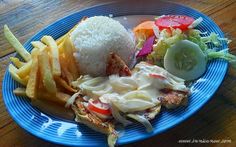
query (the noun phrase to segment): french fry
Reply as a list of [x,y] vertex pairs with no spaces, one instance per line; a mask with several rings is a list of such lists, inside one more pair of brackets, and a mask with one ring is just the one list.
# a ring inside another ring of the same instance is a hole
[[28,81],[24,80],[17,75],[18,70],[14,65],[10,64],[8,69],[13,79],[21,84],[25,86],[26,84],[27,86],[27,82]]
[[39,67],[38,62],[38,56],[39,50],[33,50],[32,53],[32,63],[31,70],[29,75],[29,79],[26,87],[26,95],[32,99],[35,99],[36,98],[36,94],[38,81],[38,71]]
[[64,42],[64,39],[67,34],[66,32],[66,34],[57,39],[56,42],[58,46]]
[[71,96],[65,93],[61,92],[57,92],[55,93],[57,94],[53,95],[50,93],[43,91],[39,91],[41,90],[37,91],[37,99],[40,99],[49,101],[54,102],[56,103],[64,106],[65,105],[67,101]]
[[25,88],[21,88],[19,87],[14,90],[13,91],[14,94],[18,96],[27,96],[26,93],[26,89]]
[[18,58],[14,57],[10,57],[11,62],[18,68],[19,68],[25,65],[26,63],[20,61]]
[[43,50],[38,56],[39,67],[40,71],[41,78],[43,82],[43,84],[47,91],[52,94],[56,94],[57,89],[56,88],[56,84],[53,78],[53,77],[50,66],[49,60],[49,56],[46,50]]
[[72,43],[69,37],[69,34],[66,39],[65,37],[64,48],[64,54],[67,61],[67,65],[69,65],[71,66],[67,66],[69,71],[72,75],[73,76],[73,80],[77,79],[79,76],[78,68],[74,57],[73,55],[74,51],[74,46],[73,48]]
[[64,44],[64,40],[62,43],[58,45],[59,55],[63,54],[63,52],[64,48],[63,50]]
[[68,85],[66,81],[60,77],[57,77],[56,79],[56,83],[57,83],[63,87],[67,90],[71,92],[76,92],[77,90],[73,88],[69,85]]
[[62,72],[62,77],[66,79],[68,83],[71,83],[73,81],[73,77],[71,73],[69,72],[67,66],[68,68],[67,63],[65,57],[62,55],[60,55],[60,61]]
[[38,52],[39,54],[40,50],[39,48],[33,48],[31,52],[31,57],[32,55],[32,54],[36,49],[37,54]]
[[26,82],[24,83],[28,83],[29,77],[29,75],[28,75],[24,77],[23,80],[24,81]]
[[29,75],[31,69],[32,61],[31,59],[29,62],[28,62],[23,66],[18,69],[17,73],[20,78],[23,78],[27,76],[28,75]]
[[4,35],[5,37],[8,41],[14,48],[19,55],[20,53],[20,55],[25,61],[29,61],[31,59],[31,55],[30,54],[23,46],[19,41],[13,34],[10,30],[7,25],[4,25]]
[[46,49],[47,46],[43,43],[40,41],[32,41],[31,43],[34,48],[37,48],[41,51],[45,49]]
[[41,39],[42,42],[49,46],[52,58],[52,72],[53,76],[60,76],[61,74],[61,69],[59,61],[59,54],[58,47],[54,39],[50,36],[43,36]]

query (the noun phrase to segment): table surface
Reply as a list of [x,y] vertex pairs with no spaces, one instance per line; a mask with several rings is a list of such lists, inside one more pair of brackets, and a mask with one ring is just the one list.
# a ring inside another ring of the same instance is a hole
[[[195,139],[204,141],[211,140],[226,142],[225,144],[206,143],[201,145],[208,145],[212,146],[219,145],[236,146],[236,70],[229,67],[227,75],[219,89],[210,101],[199,111],[190,118],[182,123],[166,132],[143,141],[126,145],[127,147],[144,146],[171,146],[184,145],[177,142],[184,139],[191,140]],[[14,55],[14,51],[6,41],[3,36],[2,28],[4,24],[7,24],[16,35],[22,43],[24,42],[41,29],[49,24],[62,17],[73,13],[87,7],[107,2],[107,0],[25,0],[1,0],[0,3],[0,82],[0,89],[2,89],[2,80],[7,66],[9,62],[9,57]],[[180,3],[196,9],[212,18],[219,26],[224,31],[225,35],[233,40],[230,46],[231,53],[236,53],[236,0],[190,0],[174,0],[174,2]],[[31,135],[18,126],[9,115],[2,100],[2,93],[0,93],[0,146],[59,146],[54,144],[41,140]]]

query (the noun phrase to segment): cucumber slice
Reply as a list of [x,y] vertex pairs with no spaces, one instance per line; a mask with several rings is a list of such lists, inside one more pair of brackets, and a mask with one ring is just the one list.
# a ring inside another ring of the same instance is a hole
[[207,59],[205,55],[198,45],[188,40],[183,40],[178,42],[167,50],[167,52],[164,57],[164,67],[167,71],[176,76],[186,80],[193,80],[199,77],[205,72],[207,63]]

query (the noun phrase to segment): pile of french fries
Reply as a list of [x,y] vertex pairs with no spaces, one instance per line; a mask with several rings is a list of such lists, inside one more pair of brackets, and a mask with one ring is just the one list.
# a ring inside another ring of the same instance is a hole
[[17,53],[21,56],[24,61],[22,61],[18,58],[12,56],[10,59],[12,63],[9,66],[9,71],[13,79],[23,85],[26,88],[18,88],[14,90],[15,95],[26,96],[33,100],[38,99],[45,100],[53,102],[64,105],[66,102],[76,90],[71,86],[71,82],[75,80],[79,77],[79,73],[77,65],[75,60],[73,56],[74,48],[70,40],[69,36],[76,26],[73,28],[66,34],[57,40],[55,40],[50,36],[46,35],[42,37],[40,41],[35,41],[31,42],[32,46],[34,47],[30,54],[13,34],[10,30],[7,25],[4,25],[4,34],[9,43],[13,46]]

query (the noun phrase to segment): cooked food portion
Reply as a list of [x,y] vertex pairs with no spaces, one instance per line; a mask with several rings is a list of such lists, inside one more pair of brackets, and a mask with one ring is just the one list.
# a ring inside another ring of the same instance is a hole
[[188,92],[184,91],[175,90],[169,89],[163,89],[161,90],[163,95],[164,96],[157,98],[160,100],[161,104],[165,106],[165,107],[170,109],[171,108],[175,108],[181,105],[185,105],[187,104],[187,100]]
[[[11,58],[12,64],[9,65],[9,71],[14,80],[20,83],[27,88],[21,89],[17,89],[14,94],[21,95],[25,95],[31,99],[32,101],[37,100],[41,100],[50,101],[56,104],[63,105],[65,104],[67,100],[71,97],[71,92],[75,92],[77,91],[70,86],[70,82],[61,76],[67,74],[62,71],[61,73],[61,68],[65,69],[69,66],[61,63],[66,62],[59,59],[59,56],[65,57],[65,52],[59,52],[58,46],[57,42],[50,36],[45,36],[40,39],[44,42],[38,41],[31,42],[34,47],[30,54],[20,43],[13,34],[10,30],[6,24],[4,27],[4,33],[6,38],[9,42],[25,61],[22,61],[15,57]],[[45,42],[46,44],[42,43]]]
[[134,42],[127,30],[117,21],[111,18],[103,16],[95,16],[89,18],[78,24],[78,25],[75,29],[71,34],[71,41],[77,51],[73,54],[78,62],[78,66],[81,74],[88,74],[92,76],[106,76],[106,65],[109,54],[113,52],[120,56],[120,57],[128,66],[130,62],[134,52],[135,46]]
[[[164,69],[155,65],[152,65],[145,62],[139,62],[131,72],[129,76],[119,76],[119,72],[118,72],[107,77],[92,77],[88,75],[83,75],[71,84],[75,87],[74,88],[79,90],[79,92],[70,98],[67,102],[67,106],[71,105],[76,115],[76,121],[84,124],[97,131],[108,135],[108,142],[110,146],[114,145],[114,141],[116,140],[118,135],[114,128],[116,123],[120,123],[126,126],[130,124],[135,120],[145,126],[148,132],[152,132],[152,124],[148,121],[155,118],[155,117],[160,111],[162,105],[168,108],[174,108],[183,104],[186,103],[189,90],[185,85],[183,80],[169,73]],[[118,64],[123,63],[117,55],[111,53],[111,55],[117,56]]]
[[108,59],[106,69],[106,75],[118,74],[120,76],[130,76],[131,74],[131,72],[127,65],[125,63],[119,56],[114,53],[110,53],[108,57]]

